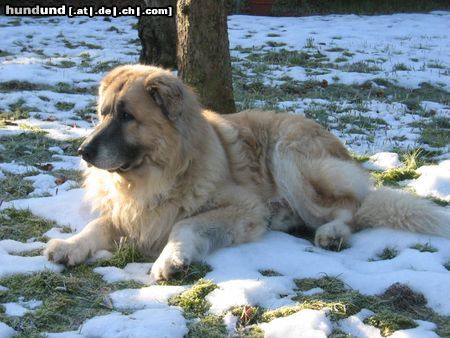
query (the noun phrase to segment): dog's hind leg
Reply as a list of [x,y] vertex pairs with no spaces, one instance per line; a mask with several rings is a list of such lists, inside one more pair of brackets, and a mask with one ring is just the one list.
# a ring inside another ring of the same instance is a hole
[[194,261],[201,261],[209,253],[216,249],[235,244],[253,241],[260,237],[267,230],[267,210],[262,202],[252,194],[238,187],[235,191],[233,204],[227,204],[182,220],[174,225],[167,244],[158,258],[153,265],[150,272],[152,279],[156,281],[169,278],[173,274],[183,269]]
[[328,249],[340,249],[350,237],[352,220],[355,213],[369,191],[370,181],[363,169],[359,168],[357,164],[349,160],[332,157],[323,157],[315,158],[301,153],[294,147],[279,146],[274,150],[273,165],[273,173],[280,195],[286,199],[308,226],[316,230],[315,239],[315,244]]

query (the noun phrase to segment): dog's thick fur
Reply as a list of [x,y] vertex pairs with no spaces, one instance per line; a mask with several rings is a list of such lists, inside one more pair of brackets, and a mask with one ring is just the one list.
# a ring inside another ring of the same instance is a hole
[[[353,230],[368,227],[389,227],[450,237],[449,219],[439,208],[426,201],[399,191],[372,188],[368,174],[355,163],[338,139],[316,123],[300,116],[262,111],[245,111],[234,115],[221,116],[201,108],[194,93],[171,73],[156,67],[137,65],[117,67],[103,79],[99,92],[98,109],[101,123],[81,147],[81,154],[93,165],[87,169],[85,184],[87,196],[101,216],[87,225],[82,232],[66,240],[50,240],[45,253],[50,260],[73,265],[81,263],[98,250],[111,249],[121,236],[128,236],[146,255],[159,256],[150,271],[154,280],[167,279],[173,273],[217,248],[255,240],[269,228],[284,231],[296,226],[306,226],[315,230],[315,244],[325,248],[337,248],[347,240]],[[121,113],[122,106],[126,106],[127,112]]]

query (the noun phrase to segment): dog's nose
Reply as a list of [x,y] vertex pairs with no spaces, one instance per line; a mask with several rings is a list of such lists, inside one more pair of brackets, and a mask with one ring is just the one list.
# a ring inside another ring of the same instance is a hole
[[96,149],[90,144],[86,145],[82,144],[78,149],[77,151],[79,155],[81,155],[84,160],[88,162],[92,161],[96,155]]

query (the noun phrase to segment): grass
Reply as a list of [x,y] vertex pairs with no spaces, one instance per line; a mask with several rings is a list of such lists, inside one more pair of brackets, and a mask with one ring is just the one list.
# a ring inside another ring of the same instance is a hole
[[217,288],[217,285],[210,280],[200,279],[189,289],[182,293],[171,298],[169,302],[171,305],[180,306],[187,316],[187,314],[197,317],[201,317],[209,310],[210,304],[204,299],[208,294]]
[[8,208],[1,211],[0,214],[0,240],[11,239],[18,241],[25,242],[31,238],[40,238],[42,234],[54,227],[59,227],[55,222],[46,220],[36,216],[28,210],[24,210]]
[[282,274],[276,271],[272,270],[259,270],[259,273],[264,276],[269,277],[283,276],[282,275]]
[[124,268],[128,263],[137,262],[147,262],[152,260],[142,255],[136,247],[134,243],[130,242],[126,237],[121,237],[119,243],[116,243],[116,249],[114,252],[112,257],[105,259],[100,260],[94,263],[95,267],[102,266],[114,266],[120,268]]
[[5,178],[0,181],[0,201],[8,201],[16,199],[24,198],[35,189],[32,187],[32,181],[24,180],[25,175],[18,175],[7,173],[5,173]]
[[45,132],[34,132],[32,133],[25,133],[17,135],[1,137],[0,140],[1,144],[5,147],[5,151],[2,152],[3,162],[10,162],[14,161],[18,163],[23,163],[27,165],[33,165],[46,162],[53,161],[52,154],[48,149],[49,147],[56,146],[61,147],[67,155],[77,156],[77,150],[83,139],[72,139],[61,141],[50,138],[46,136]]
[[31,107],[26,105],[24,99],[20,99],[15,102],[9,105],[9,111],[0,112],[0,120],[7,120],[12,121],[16,120],[25,119],[29,117],[29,113],[33,111],[37,112],[39,109],[35,107]]
[[434,117],[427,122],[421,123],[418,125],[421,129],[419,141],[420,142],[427,144],[433,147],[444,147],[448,145],[450,141],[450,123],[448,118],[441,116],[443,117]]
[[[76,155],[76,151],[81,143],[82,139],[76,139],[60,141],[52,139],[46,136],[45,132],[32,128],[29,132],[17,135],[0,137],[0,141],[4,149],[1,153],[0,158],[2,162],[14,162],[20,164],[39,167],[47,168],[46,163],[54,161],[53,154],[48,149],[53,146],[57,146],[63,149],[66,155]],[[33,171],[20,175],[5,173],[6,178],[0,181],[0,197],[5,200],[10,200],[27,197],[28,194],[34,190],[31,182],[23,179],[26,176],[38,174],[38,171]],[[82,181],[81,172],[74,170],[51,170],[46,172],[56,177],[54,179],[65,180],[71,179],[79,183]]]
[[91,269],[85,266],[80,266],[62,274],[49,271],[45,271],[30,275],[15,275],[11,277],[0,279],[0,284],[10,289],[6,292],[0,294],[0,303],[16,301],[22,296],[25,300],[33,299],[42,300],[44,304],[33,312],[29,312],[23,317],[9,317],[0,313],[0,320],[18,331],[18,337],[40,337],[39,332],[57,332],[76,329],[87,319],[97,315],[101,315],[111,311],[105,305],[104,299],[110,292],[114,290],[114,286],[107,285],[98,274],[94,273]]
[[403,63],[398,63],[393,65],[393,69],[391,70],[396,71],[409,71],[412,69],[405,64]]
[[62,111],[68,111],[72,110],[75,106],[75,103],[69,102],[59,101],[55,103],[55,108]]
[[359,61],[359,62],[352,63],[348,63],[339,67],[342,71],[348,72],[367,73],[375,73],[380,71],[383,70],[379,67],[363,61]]
[[371,174],[375,179],[376,183],[379,185],[383,185],[396,186],[398,182],[409,179],[415,179],[421,176],[414,169],[406,168],[400,167],[402,168],[395,168],[382,172],[372,172]]
[[379,328],[382,336],[385,337],[390,335],[399,330],[414,328],[418,326],[413,320],[403,315],[391,312],[392,311],[382,311],[368,318],[364,321],[365,323],[375,327]]
[[162,281],[158,283],[161,285],[183,285],[192,284],[203,278],[208,272],[212,271],[211,267],[207,264],[197,262],[192,264],[185,270],[178,273],[169,280],[167,281]]
[[396,248],[390,247],[386,247],[385,249],[376,255],[376,258],[371,261],[390,260],[394,258],[398,255],[398,251]]
[[187,338],[202,338],[206,337],[211,338],[220,338],[227,337],[227,332],[222,316],[206,315],[201,318],[197,321],[193,321],[188,324],[189,332],[187,335]]
[[418,243],[414,245],[410,248],[417,250],[421,252],[426,252],[433,253],[439,251],[429,243]]

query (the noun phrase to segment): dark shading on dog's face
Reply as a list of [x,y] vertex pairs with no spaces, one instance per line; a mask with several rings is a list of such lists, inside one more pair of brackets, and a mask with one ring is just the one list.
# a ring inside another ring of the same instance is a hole
[[126,134],[130,124],[136,123],[135,118],[128,109],[126,102],[122,100],[116,102],[111,106],[101,107],[100,113],[101,122],[82,144],[78,151],[85,161],[101,169],[105,169],[111,171],[126,171],[138,165],[142,162],[142,151],[138,146],[127,141]]
[[121,173],[130,172],[134,169],[142,168],[146,165],[163,168],[172,160],[180,146],[179,134],[174,127],[179,116],[182,102],[182,94],[180,86],[177,80],[156,68],[154,73],[130,74],[125,67],[112,71],[101,83],[98,107],[99,124],[95,129],[80,146],[79,153],[86,162],[100,169]]

